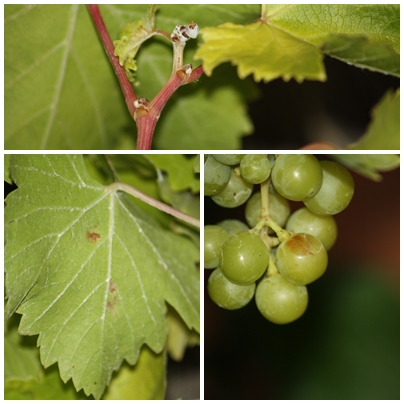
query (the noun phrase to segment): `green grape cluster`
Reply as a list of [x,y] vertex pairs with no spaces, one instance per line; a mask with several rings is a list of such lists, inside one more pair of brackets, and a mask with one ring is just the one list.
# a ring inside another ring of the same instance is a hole
[[[205,156],[204,175],[204,194],[222,207],[235,208],[244,205],[245,223],[236,219],[229,219],[204,227],[204,268],[212,270],[207,287],[210,298],[220,307],[230,310],[242,308],[255,297],[256,306],[261,314],[270,321],[277,324],[286,324],[298,319],[306,310],[308,303],[307,285],[322,277],[328,265],[328,252],[335,243],[337,236],[337,225],[333,216],[345,209],[351,201],[354,191],[354,181],[348,170],[338,163],[327,160],[320,161],[312,154],[283,154],[279,155],[251,154],[211,154]],[[289,201],[301,202],[302,206],[292,213]]]

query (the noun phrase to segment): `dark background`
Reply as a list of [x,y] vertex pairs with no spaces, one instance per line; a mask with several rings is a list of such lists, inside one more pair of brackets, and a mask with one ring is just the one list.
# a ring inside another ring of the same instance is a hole
[[258,150],[265,149],[286,150],[297,149],[313,141],[327,141],[335,144],[341,148],[354,141],[363,135],[370,120],[370,112],[388,89],[397,89],[400,85],[399,78],[394,77],[352,66],[329,57],[324,58],[327,76],[327,82],[305,81],[300,84],[293,80],[286,82],[280,79],[275,80],[268,83],[259,83],[260,97],[249,106],[249,113],[253,120],[255,128],[254,135],[243,137],[243,148],[247,150]]

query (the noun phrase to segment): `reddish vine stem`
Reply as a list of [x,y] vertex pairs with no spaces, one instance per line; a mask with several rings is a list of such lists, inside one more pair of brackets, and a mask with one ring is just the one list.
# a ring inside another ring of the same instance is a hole
[[[98,5],[87,5],[88,9],[105,50],[119,81],[127,106],[132,118],[136,121],[138,136],[136,150],[150,150],[156,125],[162,111],[165,105],[174,92],[181,86],[192,82],[198,79],[203,73],[203,68],[200,66],[188,73],[189,65],[179,69],[173,73],[163,88],[151,102],[143,102],[136,108],[134,103],[138,100],[133,88],[126,75],[124,69],[119,63],[119,59],[114,54],[114,46],[110,38],[99,9]],[[156,33],[170,39],[169,34],[156,29]]]
[[137,98],[132,86],[125,73],[124,69],[119,63],[119,59],[114,54],[114,47],[100,12],[98,5],[92,4],[87,6],[99,36],[102,42],[107,55],[118,79],[125,98],[126,104],[132,118],[134,117],[135,111],[134,102]]
[[139,108],[136,113],[137,114],[136,119],[138,130],[138,132],[143,135],[138,137],[137,150],[150,150],[156,124],[165,105],[169,99],[178,88],[183,85],[195,81],[203,74],[203,70],[202,66],[197,67],[188,76],[183,69],[179,69],[176,73],[172,74],[168,81],[165,85],[151,102],[148,107],[148,111],[141,111]]

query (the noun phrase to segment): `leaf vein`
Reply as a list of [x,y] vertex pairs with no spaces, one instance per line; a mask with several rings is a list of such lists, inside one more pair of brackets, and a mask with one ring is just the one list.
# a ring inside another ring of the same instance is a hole
[[57,113],[63,86],[65,77],[67,71],[67,67],[69,55],[71,51],[72,44],[74,31],[76,24],[77,17],[79,9],[79,5],[72,5],[71,15],[69,19],[70,21],[66,36],[66,45],[61,64],[58,81],[56,85],[55,93],[54,97],[54,101],[51,107],[51,113],[46,127],[44,133],[44,137],[42,141],[41,149],[46,149],[47,147],[52,128],[54,124],[56,117]]

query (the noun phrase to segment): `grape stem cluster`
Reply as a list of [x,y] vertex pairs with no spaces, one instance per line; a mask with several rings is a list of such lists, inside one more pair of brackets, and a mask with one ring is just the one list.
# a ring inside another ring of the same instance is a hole
[[[269,213],[269,191],[270,177],[261,184],[260,183],[261,202],[262,210],[261,219],[254,228],[256,232],[263,234],[261,231],[263,227],[269,227],[276,233],[278,241],[272,242],[268,247],[273,247],[283,241],[287,240],[291,236],[290,232],[285,230],[274,221],[271,217]],[[267,232],[263,233],[267,235]]]
[[203,73],[202,65],[192,70],[192,65],[179,66],[178,62],[183,60],[182,56],[185,45],[177,41],[169,34],[160,30],[155,30],[155,33],[169,39],[173,43],[174,53],[173,71],[168,81],[151,102],[143,98],[138,98],[129,80],[126,75],[124,68],[120,65],[118,57],[114,55],[114,46],[109,35],[101,14],[98,5],[88,5],[88,9],[108,57],[120,84],[125,100],[128,109],[131,116],[136,122],[138,135],[136,148],[139,150],[150,150],[156,125],[164,106],[176,90],[181,86],[192,82],[200,78]]
[[[262,209],[261,218],[254,228],[253,227],[250,231],[261,238],[267,246],[269,251],[274,247],[285,241],[291,237],[291,233],[284,229],[275,222],[269,213],[269,187],[271,179],[269,178],[260,184],[261,208]],[[268,268],[266,272],[269,277],[280,273],[278,270],[271,254],[269,254],[269,261]],[[276,233],[276,237],[269,237],[267,229],[269,227]]]
[[[235,208],[245,204],[245,219],[249,226],[238,220],[226,220],[204,227],[204,268],[213,270],[208,279],[207,289],[211,300],[220,307],[230,310],[240,309],[249,303],[254,296],[257,308],[266,319],[276,324],[286,324],[296,320],[304,314],[308,304],[307,285],[317,280],[325,273],[328,263],[328,252],[337,238],[337,225],[333,216],[345,209],[351,201],[354,191],[354,181],[348,170],[338,163],[328,160],[319,161],[314,155],[308,154],[212,154],[205,157],[204,178],[204,193],[220,206],[227,208]],[[291,213],[289,201],[301,202],[304,206]],[[253,186],[260,184],[260,192],[253,193]]]

